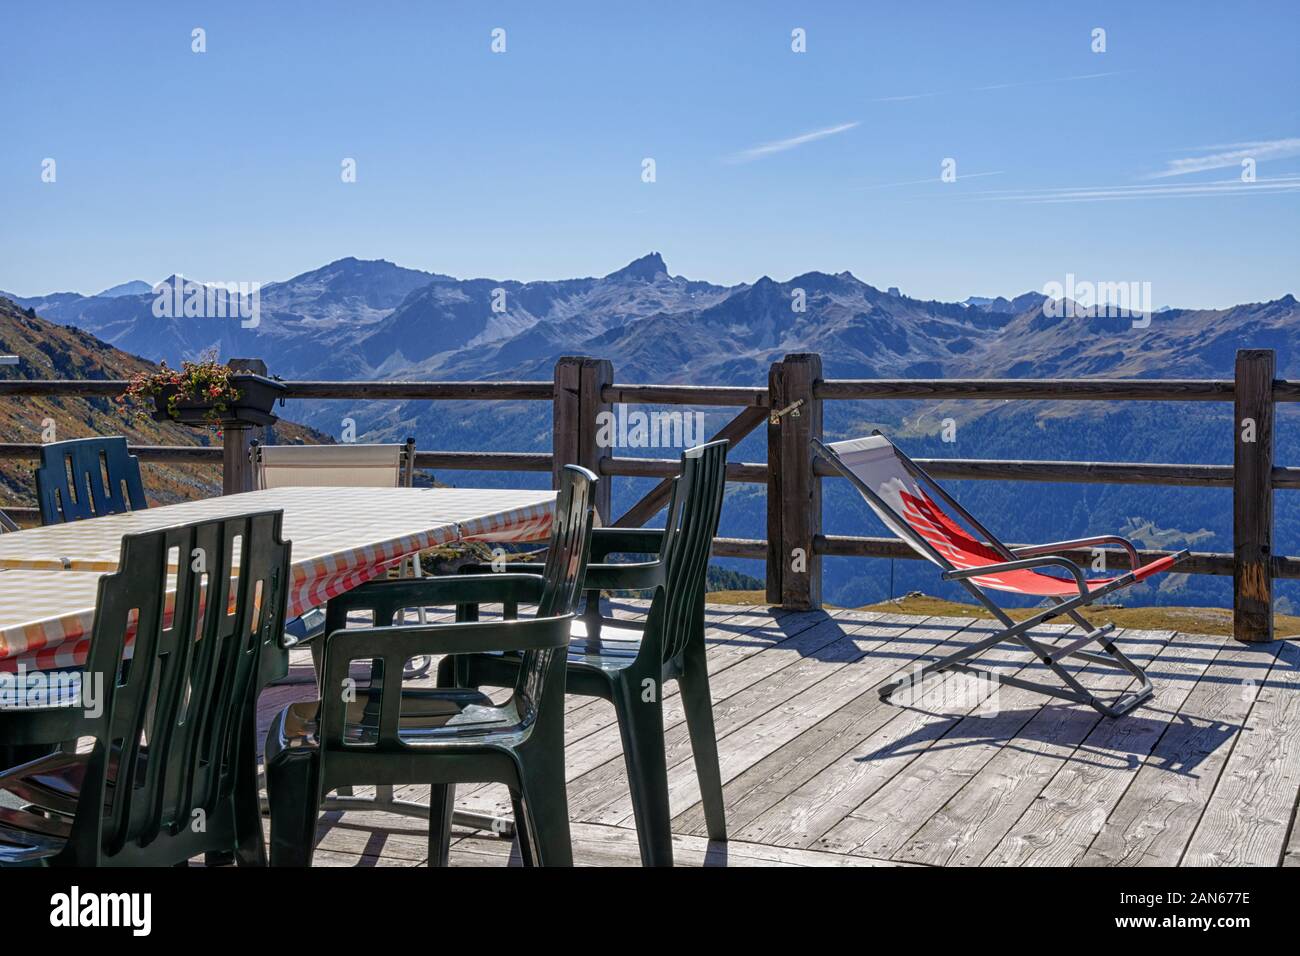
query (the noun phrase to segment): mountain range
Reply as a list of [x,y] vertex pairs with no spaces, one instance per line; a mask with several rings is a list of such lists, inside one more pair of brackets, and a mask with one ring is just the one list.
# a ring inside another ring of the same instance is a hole
[[[87,379],[127,379],[140,372],[154,371],[156,364],[116,349],[83,330],[56,325],[0,296],[0,354],[17,357],[17,363],[0,365],[0,380]],[[0,400],[0,431],[6,442],[39,443],[103,435],[124,435],[132,445],[204,445],[216,443],[210,432],[152,420],[149,416],[121,408],[111,398],[71,396]],[[141,465],[147,497],[151,503],[161,504],[221,494],[220,464],[163,464],[147,462]],[[0,458],[0,509],[35,507],[34,461]],[[328,436],[285,421],[275,426],[276,440],[283,443],[328,442]]]
[[[376,260],[345,258],[286,280],[261,286],[258,325],[247,329],[235,318],[155,318],[152,292],[138,279],[91,296],[64,292],[36,297],[7,296],[49,321],[78,327],[129,353],[172,363],[215,348],[222,356],[264,357],[273,373],[289,379],[550,379],[556,357],[578,353],[611,359],[619,382],[764,385],[770,363],[793,351],[818,351],[827,378],[1102,377],[1229,378],[1238,347],[1274,348],[1280,377],[1300,379],[1300,306],[1294,296],[1222,309],[1160,309],[1140,324],[1126,318],[1074,318],[1037,292],[945,302],[920,300],[875,287],[844,271],[724,286],[672,275],[659,253],[650,253],[605,276],[546,281],[462,279]],[[827,403],[826,430],[833,438],[880,426],[906,439],[917,456],[1195,462],[1231,462],[1231,430],[1224,406],[1218,404],[915,402]],[[1204,550],[1231,550],[1231,510],[1225,492],[1181,488],[1041,485],[971,482],[960,489],[962,500],[982,504],[1006,540],[1042,540],[1125,529],[1152,547],[1187,541]],[[336,436],[344,417],[353,418],[364,440],[399,440],[412,434],[423,448],[529,451],[549,447],[549,410],[530,403],[369,402],[345,409],[340,402],[302,402],[292,417]],[[885,596],[888,583],[866,561],[827,561],[827,599],[847,604]],[[828,482],[827,532],[881,534],[881,529],[841,483]],[[743,537],[763,537],[762,488],[731,487],[722,532]],[[1224,603],[1224,580],[1175,577],[1166,594],[1150,588],[1142,600]],[[1277,494],[1278,551],[1300,552],[1300,511],[1285,491]],[[900,561],[894,587],[936,590],[933,573]],[[453,480],[521,484],[544,480],[538,475],[482,476],[463,473]],[[1281,428],[1279,462],[1300,463],[1294,429]],[[756,434],[732,451],[733,459],[762,460],[764,438]],[[621,478],[615,485],[616,502],[631,503],[645,483]],[[940,423],[947,417],[959,423],[957,442],[942,444]],[[710,433],[731,415],[726,410],[707,413]],[[676,451],[618,449],[618,454],[676,455]]]

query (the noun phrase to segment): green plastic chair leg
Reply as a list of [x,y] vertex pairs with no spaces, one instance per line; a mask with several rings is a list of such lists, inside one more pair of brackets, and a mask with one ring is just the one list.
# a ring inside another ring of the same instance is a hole
[[449,863],[449,851],[451,840],[451,828],[455,797],[455,786],[434,784],[430,786],[428,845],[429,856],[428,863],[429,867],[447,867]]
[[692,641],[684,651],[683,672],[678,679],[706,821],[707,836],[711,840],[726,841],[727,835],[722,784],[713,716],[711,697],[707,674],[704,644],[702,640],[697,643]]
[[567,798],[563,773],[555,773],[553,766],[539,770],[532,764],[521,769],[521,799],[516,800],[516,821],[523,820],[527,822],[520,832],[521,856],[528,846],[530,851],[524,862],[529,865],[529,858],[537,865],[549,867],[573,865],[570,827],[567,806]]
[[454,655],[446,655],[440,660],[436,670],[436,687],[445,688],[457,686],[455,682],[456,678],[456,659]]
[[642,862],[646,866],[673,866],[671,827],[660,682],[655,680],[656,690],[653,700],[643,700],[640,679],[625,671],[615,685],[613,699],[617,711]]
[[304,751],[300,753],[287,754],[283,752],[268,761],[266,769],[271,822],[270,849],[271,866],[311,866],[319,808],[319,796],[317,784],[318,762],[316,752]]
[[533,844],[531,834],[532,826],[527,817],[520,793],[512,788],[511,793],[512,807],[516,830],[516,841],[522,866],[527,867],[535,866],[535,859],[532,849]]

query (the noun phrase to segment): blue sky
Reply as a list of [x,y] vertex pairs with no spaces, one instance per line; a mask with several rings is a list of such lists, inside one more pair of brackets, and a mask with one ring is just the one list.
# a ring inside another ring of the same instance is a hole
[[[1300,292],[1300,70],[1294,50],[1300,6],[1289,3],[650,3],[51,3],[8,5],[0,76],[6,132],[0,167],[0,287],[24,296],[67,289],[89,293],[133,277],[152,281],[172,273],[219,281],[275,281],[351,254],[466,277],[534,279],[604,274],[653,249],[662,252],[672,273],[726,284],[840,269],[918,297],[1014,294],[1074,275],[1098,281],[1150,281],[1156,305],[1219,306]],[[1256,157],[1256,183],[1241,184],[1241,156]],[[207,53],[191,52],[192,28],[206,30]],[[791,52],[792,29],[806,30],[807,53]],[[357,182],[341,182],[342,159],[356,159]],[[939,182],[943,159],[955,159],[957,182]],[[41,182],[43,159],[56,159],[56,183]],[[492,29],[505,29],[506,53],[491,52]],[[1096,27],[1106,30],[1106,53],[1091,52]],[[656,182],[641,181],[645,157],[656,161]]]

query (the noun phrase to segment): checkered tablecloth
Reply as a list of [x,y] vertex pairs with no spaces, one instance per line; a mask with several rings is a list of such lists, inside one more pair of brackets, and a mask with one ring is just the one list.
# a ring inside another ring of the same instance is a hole
[[292,543],[292,578],[288,601],[288,616],[294,617],[381,574],[405,556],[456,540],[533,541],[549,535],[555,493],[543,491],[448,489],[283,488],[202,500],[0,536],[0,671],[15,671],[20,663],[28,670],[78,666],[85,661],[92,624],[99,576],[116,569],[122,536],[227,515],[268,510],[284,510],[283,536]]

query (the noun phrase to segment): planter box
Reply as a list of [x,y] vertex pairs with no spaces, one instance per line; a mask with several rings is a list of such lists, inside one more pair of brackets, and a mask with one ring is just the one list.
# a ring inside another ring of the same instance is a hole
[[[287,389],[282,383],[259,375],[240,374],[232,376],[231,383],[240,392],[240,399],[229,403],[219,420],[220,427],[263,426],[275,423],[278,419],[271,411],[275,402]],[[168,402],[179,389],[171,388],[155,396],[154,420],[162,422],[172,421],[194,427],[207,427],[211,424],[205,416],[211,405],[202,401],[182,400],[178,402],[175,417],[168,412]]]

